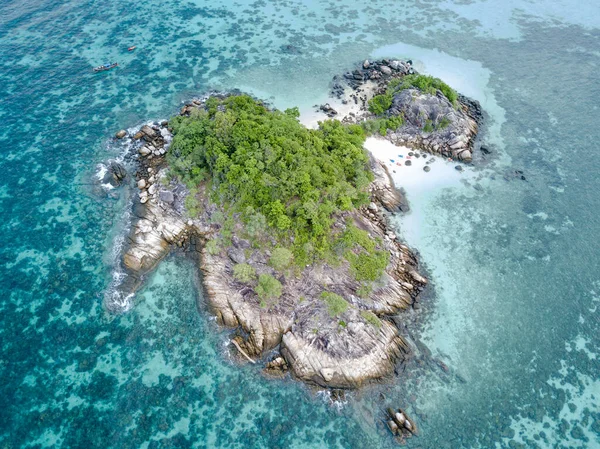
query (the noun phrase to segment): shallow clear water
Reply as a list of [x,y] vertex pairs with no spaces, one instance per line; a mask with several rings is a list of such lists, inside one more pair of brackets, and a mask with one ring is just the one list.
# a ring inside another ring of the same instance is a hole
[[[380,420],[387,405],[405,404],[421,426],[421,436],[408,443],[412,448],[600,447],[600,359],[599,352],[600,254],[598,130],[600,7],[593,2],[558,1],[391,2],[240,1],[236,2],[74,1],[3,1],[0,7],[0,205],[3,242],[0,252],[0,447],[198,447],[339,448],[395,447]],[[94,182],[98,162],[119,156],[122,149],[109,139],[116,130],[174,114],[183,99],[212,88],[249,90],[281,107],[299,105],[304,112],[326,99],[330,79],[365,57],[411,57],[421,70],[441,77],[481,102],[489,117],[484,139],[493,152],[460,180],[409,189],[413,212],[397,219],[400,234],[418,251],[436,292],[422,314],[422,328],[415,336],[449,367],[449,374],[418,360],[390,384],[353,394],[341,409],[295,382],[265,380],[256,368],[231,363],[225,345],[228,336],[214,324],[196,291],[198,280],[190,262],[176,254],[165,261],[139,296],[136,307],[124,316],[110,317],[102,310],[102,297],[112,278],[113,238],[122,234],[129,190],[106,192]],[[121,64],[115,71],[93,75],[90,67],[114,60]],[[135,53],[125,51],[130,44],[139,46]],[[524,170],[525,182],[513,171]]]

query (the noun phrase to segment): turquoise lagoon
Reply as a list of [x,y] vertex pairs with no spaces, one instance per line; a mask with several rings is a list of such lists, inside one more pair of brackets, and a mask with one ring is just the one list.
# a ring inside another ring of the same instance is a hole
[[[381,423],[385,406],[403,404],[416,418],[422,433],[407,444],[413,448],[600,448],[600,255],[599,182],[600,5],[567,0],[353,2],[273,1],[208,2],[4,0],[0,5],[0,205],[3,242],[0,251],[0,448],[393,448],[395,444]],[[255,367],[233,364],[227,349],[227,331],[217,328],[198,291],[199,275],[187,259],[175,253],[164,262],[141,291],[131,312],[112,317],[102,309],[102,298],[114,280],[115,244],[124,238],[131,187],[106,191],[96,180],[103,161],[123,158],[124,148],[110,139],[115,131],[173,115],[183,100],[211,89],[238,88],[255,93],[279,107],[298,106],[306,114],[326,99],[331,78],[364,59],[385,56],[411,58],[420,70],[440,77],[481,102],[489,119],[482,138],[491,152],[462,175],[406,186],[413,212],[394,218],[399,232],[418,253],[433,285],[414,325],[402,330],[419,343],[418,356],[390,383],[349,394],[345,404],[332,404],[326,394],[313,392],[291,380],[266,380]],[[90,68],[108,61],[120,62],[114,71],[94,75]],[[427,351],[449,367],[448,373],[420,356]]]

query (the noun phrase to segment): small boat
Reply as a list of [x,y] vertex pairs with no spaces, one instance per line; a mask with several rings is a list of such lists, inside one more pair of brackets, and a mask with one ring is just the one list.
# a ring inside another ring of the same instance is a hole
[[402,165],[401,162],[396,162],[397,167],[398,166],[401,166]]
[[130,52],[135,50],[136,48],[136,46],[130,46],[129,48],[128,46],[128,51],[130,51]]
[[118,63],[114,62],[115,63],[107,64],[93,68],[94,73],[95,72],[99,72],[109,70],[113,68],[118,66]]

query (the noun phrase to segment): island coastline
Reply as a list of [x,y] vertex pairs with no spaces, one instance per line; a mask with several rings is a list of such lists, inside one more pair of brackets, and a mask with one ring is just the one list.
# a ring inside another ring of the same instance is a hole
[[[388,377],[398,361],[409,355],[410,347],[400,336],[391,316],[414,305],[427,281],[419,272],[417,259],[412,251],[400,242],[389,224],[388,215],[409,208],[406,199],[394,186],[384,163],[371,157],[370,166],[375,177],[369,188],[371,202],[353,216],[372,236],[381,238],[390,254],[390,262],[385,270],[388,283],[386,292],[369,304],[353,297],[351,304],[357,319],[344,324],[356,325],[352,331],[361,337],[340,339],[341,349],[327,350],[330,341],[323,347],[312,346],[317,338],[310,338],[305,329],[293,320],[297,305],[290,309],[270,310],[244,300],[244,289],[232,282],[231,266],[241,252],[216,255],[206,251],[206,241],[218,230],[207,220],[194,220],[185,217],[184,199],[187,194],[186,187],[173,181],[166,189],[159,181],[167,164],[165,158],[171,136],[168,121],[152,126],[145,125],[133,137],[139,157],[139,167],[135,176],[140,193],[133,207],[134,222],[123,255],[124,278],[118,288],[118,296],[113,292],[105,304],[111,312],[125,311],[132,306],[132,297],[148,275],[173,246],[182,247],[197,255],[203,274],[203,285],[208,303],[220,324],[240,330],[233,343],[247,359],[254,360],[278,347],[278,353],[265,363],[267,372],[278,374],[290,370],[295,377],[308,383],[328,388],[357,388],[367,382]],[[402,76],[411,73],[410,64],[386,60],[362,64],[362,83],[357,83],[356,70],[343,95],[346,102],[353,100],[360,113],[350,112],[341,119],[346,123],[359,123],[368,114],[368,95],[358,98],[363,91],[370,91],[371,97],[384,90],[391,77],[371,78],[373,71],[387,67]],[[469,162],[481,114],[477,104],[459,97],[459,102],[472,119],[468,124],[466,138],[454,136],[444,142],[447,146],[423,145],[423,139],[411,141],[405,134],[391,132],[385,138],[396,145],[408,144],[421,151]],[[183,117],[204,106],[207,96],[186,104],[180,112]],[[373,313],[380,324],[368,326],[360,315],[361,310]],[[339,113],[330,106],[320,109],[335,117]],[[238,241],[238,249],[244,249],[246,242]],[[315,315],[314,311],[304,311],[304,316]],[[365,87],[365,82],[376,81],[373,86]],[[329,329],[328,338],[336,333]],[[364,347],[360,347],[363,342],[370,342]],[[125,137],[122,132],[116,138]]]

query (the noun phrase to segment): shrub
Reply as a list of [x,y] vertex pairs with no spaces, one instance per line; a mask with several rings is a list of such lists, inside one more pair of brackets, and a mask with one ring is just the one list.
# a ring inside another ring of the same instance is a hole
[[272,276],[268,274],[261,274],[258,280],[258,284],[255,291],[260,298],[264,300],[275,299],[279,298],[282,293],[282,286],[280,282]]
[[382,275],[389,262],[389,252],[385,251],[375,251],[371,254],[365,253],[355,254],[350,252],[346,257],[350,263],[351,272],[357,281],[374,281],[380,278]]
[[368,103],[368,108],[370,112],[378,116],[384,113],[391,107],[392,103],[393,96],[389,93],[384,93],[386,94],[377,95],[370,99]]
[[385,130],[390,129],[395,131],[397,129],[404,125],[404,119],[402,116],[398,115],[399,116],[394,116],[387,118],[384,124],[386,128]]
[[369,284],[363,284],[358,288],[356,293],[359,297],[364,298],[368,297],[372,292],[372,286]]
[[269,265],[273,267],[276,271],[282,271],[289,267],[293,259],[293,255],[291,251],[285,248],[275,248],[272,252],[269,261]]
[[435,95],[437,90],[440,90],[445,97],[455,106],[459,94],[438,78],[426,75],[410,74],[400,79],[389,83],[386,94],[391,95],[402,90],[410,88],[415,88],[420,90],[423,92]]
[[378,250],[376,246],[376,241],[369,236],[368,232],[359,229],[352,224],[348,224],[346,230],[335,243],[335,249],[343,254],[350,264],[350,270],[356,280],[360,282],[365,281],[374,281],[380,278],[389,262],[389,252],[385,250]]
[[361,122],[361,126],[364,130],[367,135],[371,135],[377,133],[383,136],[387,136],[387,130],[390,129],[394,131],[401,127],[404,123],[404,120],[402,116],[394,116],[386,118],[379,118],[368,120]]
[[361,317],[362,317],[365,321],[373,326],[378,329],[381,328],[382,324],[381,320],[373,313],[374,312],[364,310],[360,312]]
[[250,207],[246,212],[245,231],[252,237],[256,237],[262,234],[265,230],[267,226],[266,217],[262,214],[258,212],[254,212],[254,209]]
[[222,212],[218,210],[212,214],[210,218],[210,222],[214,224],[222,224],[225,218],[223,212]]
[[191,189],[189,193],[186,197],[184,201],[184,205],[186,210],[189,217],[194,218],[198,216],[200,212],[200,204],[196,196],[199,192],[195,189]]
[[321,298],[326,304],[328,308],[329,316],[333,317],[337,316],[343,313],[348,309],[349,305],[347,301],[341,296],[331,292],[321,292]]
[[423,128],[423,131],[426,132],[433,132],[434,130],[433,122],[430,120],[426,120],[426,122]]
[[445,128],[449,126],[451,122],[448,118],[444,116],[438,123],[436,127],[436,129],[440,130]]
[[218,239],[212,239],[207,242],[205,247],[207,252],[211,255],[215,255],[219,253],[220,251],[220,243]]
[[229,241],[233,235],[233,233],[235,225],[235,221],[232,215],[229,215],[225,221],[223,223],[220,231],[223,238],[227,241]]
[[250,265],[245,263],[236,264],[233,269],[233,274],[234,278],[240,282],[245,283],[250,283],[256,279],[256,273],[254,268]]

